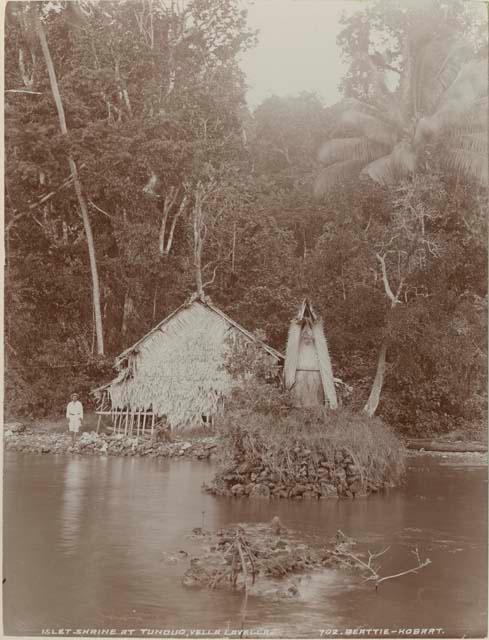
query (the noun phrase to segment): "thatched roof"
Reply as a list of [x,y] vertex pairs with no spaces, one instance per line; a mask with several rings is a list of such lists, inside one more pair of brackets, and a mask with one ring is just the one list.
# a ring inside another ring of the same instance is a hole
[[226,357],[232,346],[244,341],[254,349],[262,350],[272,365],[280,364],[284,358],[281,354],[258,339],[208,301],[197,299],[184,304],[166,318],[133,345],[120,354],[115,360],[119,374],[110,384],[108,391],[114,408],[129,407],[133,410],[152,410],[158,415],[165,415],[172,426],[186,425],[200,420],[202,415],[213,415],[218,411],[224,398],[230,390],[232,382],[230,375],[224,366]]
[[211,302],[208,297],[204,302],[200,298],[192,299],[184,303],[160,322],[134,344],[129,347],[116,357],[115,367],[116,367],[131,354],[138,350],[139,345],[145,341],[152,334],[160,330],[179,313],[183,310],[190,307],[195,304],[202,305],[216,314],[239,331],[249,339],[264,349],[273,357],[280,361],[284,361],[284,356],[279,352],[271,347],[248,331],[235,321],[228,316]]

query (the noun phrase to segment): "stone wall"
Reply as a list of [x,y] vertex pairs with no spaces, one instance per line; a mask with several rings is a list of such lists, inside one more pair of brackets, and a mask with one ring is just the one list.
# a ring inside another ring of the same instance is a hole
[[210,485],[204,485],[205,490],[214,495],[259,498],[315,499],[344,497],[349,498],[374,492],[391,485],[386,481],[375,481],[368,477],[366,470],[356,465],[351,454],[346,451],[336,451],[332,460],[328,460],[323,456],[314,456],[312,451],[304,448],[293,452],[294,463],[285,470],[278,469],[263,459],[249,461],[244,453],[224,470],[218,473]]

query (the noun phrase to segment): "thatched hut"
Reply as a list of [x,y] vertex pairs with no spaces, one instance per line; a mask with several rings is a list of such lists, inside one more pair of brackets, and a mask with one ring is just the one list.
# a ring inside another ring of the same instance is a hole
[[337,409],[338,405],[332,367],[322,321],[314,311],[309,301],[305,299],[300,307],[298,315],[291,322],[288,336],[284,370],[284,380],[286,388],[290,390],[297,407],[312,407],[328,405],[333,409]]
[[241,353],[258,350],[264,357],[271,373],[278,373],[282,366],[284,358],[279,352],[267,345],[230,318],[207,299],[193,298],[173,312],[133,345],[120,354],[114,362],[118,375],[108,384],[94,391],[100,400],[99,415],[111,415],[116,432],[139,433],[154,428],[155,422],[163,418],[170,427],[197,426],[208,421],[222,409],[223,403],[232,386],[232,377],[228,370],[227,359],[239,347]]

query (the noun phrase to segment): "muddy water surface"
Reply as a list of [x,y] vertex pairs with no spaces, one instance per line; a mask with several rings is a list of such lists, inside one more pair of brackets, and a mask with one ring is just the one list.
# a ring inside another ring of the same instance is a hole
[[136,628],[135,635],[141,635],[140,629],[184,629],[223,630],[240,627],[242,599],[239,594],[189,590],[180,585],[187,563],[167,564],[167,553],[182,550],[192,553],[195,543],[185,537],[196,525],[214,529],[237,522],[268,521],[277,514],[286,526],[301,531],[305,538],[321,535],[331,538],[338,528],[359,541],[359,548],[377,551],[389,544],[391,548],[382,558],[382,575],[393,574],[413,566],[412,550],[417,547],[422,557],[430,557],[432,564],[418,573],[384,583],[376,594],[372,586],[342,572],[329,571],[300,583],[300,600],[274,602],[256,597],[248,600],[245,627],[262,630],[279,637],[318,637],[338,628],[340,635],[356,627],[390,629],[390,635],[397,636],[400,629],[441,628],[443,637],[482,637],[486,635],[487,606],[487,468],[467,465],[446,465],[446,458],[411,457],[405,486],[384,495],[355,500],[310,502],[243,500],[215,498],[202,493],[199,486],[213,476],[213,468],[205,463],[135,458],[74,458],[6,453],[4,460],[4,575],[7,579],[3,594],[4,632],[9,635],[40,635],[43,629]]

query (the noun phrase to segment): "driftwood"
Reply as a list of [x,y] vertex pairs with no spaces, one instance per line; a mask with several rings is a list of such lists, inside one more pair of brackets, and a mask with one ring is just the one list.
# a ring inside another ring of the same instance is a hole
[[373,565],[373,561],[387,552],[391,547],[387,547],[380,552],[373,554],[368,550],[368,562],[365,562],[357,556],[350,552],[340,551],[339,556],[340,561],[351,566],[348,562],[342,559],[341,556],[347,557],[354,561],[358,569],[365,573],[364,582],[374,582],[376,592],[379,586],[382,582],[400,577],[412,573],[416,573],[421,569],[431,564],[431,560],[428,558],[421,560],[418,549],[413,550],[412,553],[416,559],[417,564],[413,567],[395,574],[384,576],[380,576],[378,572],[380,567]]
[[[368,558],[363,554],[354,554],[351,549],[357,542],[338,529],[335,537],[328,540],[323,539],[307,544],[300,543],[297,537],[282,526],[276,516],[269,524],[236,525],[213,535],[199,527],[194,529],[195,534],[204,538],[203,555],[190,559],[190,567],[183,577],[182,582],[185,587],[223,588],[238,589],[244,593],[242,612],[242,626],[245,620],[248,594],[268,593],[269,586],[262,590],[268,579],[274,596],[294,597],[298,595],[297,583],[301,579],[293,577],[342,566],[359,574],[365,583],[372,582],[377,592],[381,583],[411,574],[415,574],[432,563],[429,558],[422,559],[417,548],[410,551],[416,560],[410,567],[389,575],[381,575],[378,561],[391,547],[375,553],[368,552]],[[280,589],[274,589],[279,581],[283,583]],[[252,589],[257,577],[257,586]],[[285,592],[283,584],[287,585]]]
[[476,452],[485,453],[488,449],[487,445],[473,442],[443,442],[427,439],[418,439],[414,440],[408,440],[406,444],[406,448],[413,450],[421,450],[439,452],[448,452],[467,453]]

